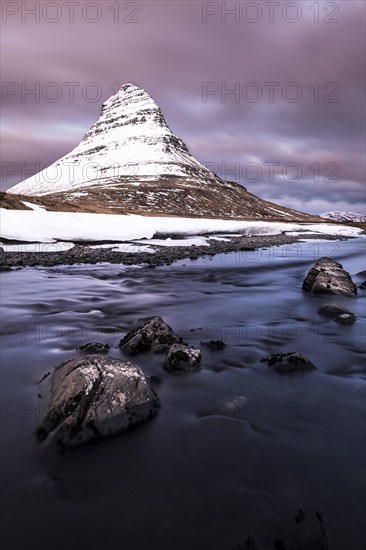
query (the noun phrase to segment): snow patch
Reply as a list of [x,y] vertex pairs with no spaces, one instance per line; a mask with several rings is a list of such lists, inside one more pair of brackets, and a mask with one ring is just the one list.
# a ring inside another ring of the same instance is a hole
[[[131,253],[137,253],[142,252],[155,253],[155,250],[148,246],[141,246],[137,244],[131,243],[110,243],[112,244],[92,245],[88,248],[95,249],[105,249],[112,248],[112,252]],[[153,242],[150,243],[153,244]]]
[[181,239],[173,239],[169,238],[165,239],[153,239],[136,241],[136,242],[145,243],[147,242],[152,245],[163,247],[185,247],[194,245],[195,246],[210,246],[205,237],[191,237],[193,238]]
[[5,252],[20,252],[43,253],[49,253],[65,251],[72,249],[75,246],[74,243],[58,242],[44,243],[46,242],[35,242],[31,244],[11,244],[13,245],[5,244],[1,244],[1,246]]
[[39,205],[24,201],[21,201],[23,204],[32,210],[44,211],[46,210],[45,206],[43,206]]
[[[308,232],[341,236],[355,237],[363,234],[360,228],[328,224],[288,223],[197,218],[156,217],[132,215],[118,215],[70,212],[29,211],[0,209],[0,219],[1,235],[4,239],[31,242],[55,243],[56,240],[80,242],[87,241],[137,241],[143,239],[156,239],[161,235],[197,236],[207,234],[234,233],[252,236],[261,235],[274,235],[291,232],[297,234]],[[176,245],[176,241],[172,240],[172,246]]]
[[366,223],[366,215],[363,215],[359,213],[344,211],[331,211],[321,214],[320,213],[320,217],[328,219],[332,219],[336,221],[343,222],[348,221]]

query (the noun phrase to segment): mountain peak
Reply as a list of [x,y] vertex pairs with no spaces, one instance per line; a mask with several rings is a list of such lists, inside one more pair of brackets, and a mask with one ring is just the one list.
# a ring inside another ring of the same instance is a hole
[[153,98],[143,89],[132,83],[126,83],[117,92],[103,103],[99,118],[91,127],[77,147],[50,167],[11,188],[8,192],[33,195],[47,194],[100,184],[124,182],[130,177],[130,184],[137,185],[145,181],[165,177],[188,178],[199,183],[207,183],[213,179],[218,179],[214,174],[190,155],[186,146],[169,128],[159,107]]
[[158,108],[158,106],[151,96],[142,88],[132,83],[128,83],[121,86],[117,93],[113,95],[103,103],[102,108],[102,112],[107,109],[114,108],[118,106],[123,108],[129,105],[133,104],[137,106],[144,104],[148,104],[155,108]]
[[[94,140],[97,134],[102,134],[103,137],[114,135],[114,143],[119,142],[122,144],[126,139],[131,141],[143,137],[157,137],[163,134],[172,135],[171,131],[168,127],[161,111],[158,105],[146,91],[134,84],[129,83],[122,86],[116,93],[103,103],[100,116],[97,122],[93,125],[85,136],[82,143],[86,144]],[[140,158],[142,163],[144,158]]]

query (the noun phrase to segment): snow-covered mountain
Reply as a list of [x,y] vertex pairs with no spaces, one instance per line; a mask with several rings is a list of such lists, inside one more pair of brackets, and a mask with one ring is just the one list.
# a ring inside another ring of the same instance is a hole
[[184,143],[174,135],[168,126],[159,107],[147,92],[132,84],[126,84],[103,104],[100,117],[90,129],[76,148],[46,169],[16,185],[7,192],[11,193],[37,195],[42,195],[94,185],[111,181],[118,181],[127,177],[131,179],[131,183],[138,184],[145,181],[152,181],[161,177],[172,176],[193,179],[204,184],[215,178],[214,174],[192,157]]
[[344,211],[331,211],[324,213],[320,214],[320,217],[337,221],[342,222],[346,222],[346,221],[366,223],[366,216],[359,213]]
[[318,218],[267,202],[246,191],[244,187],[236,183],[224,181],[191,156],[184,142],[175,136],[168,126],[159,107],[146,91],[133,84],[126,84],[103,104],[100,117],[90,129],[76,148],[46,169],[9,189],[7,193],[28,196],[37,196],[47,209],[58,210],[72,210],[123,214],[128,213],[155,215],[238,218],[297,220]]

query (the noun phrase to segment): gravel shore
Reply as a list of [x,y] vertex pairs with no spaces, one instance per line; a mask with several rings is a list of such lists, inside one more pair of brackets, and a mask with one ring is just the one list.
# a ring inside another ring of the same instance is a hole
[[303,239],[341,240],[340,236],[312,234],[308,233],[300,236],[289,236],[284,234],[271,236],[242,236],[232,237],[226,241],[220,241],[212,239],[208,240],[209,246],[200,246],[194,245],[185,247],[181,246],[177,247],[172,246],[166,247],[152,245],[148,242],[150,248],[155,248],[155,253],[141,252],[131,252],[127,253],[112,251],[112,247],[95,249],[89,247],[95,243],[76,244],[71,250],[56,252],[5,252],[1,248],[0,269],[4,272],[14,267],[72,265],[77,264],[90,264],[105,263],[131,265],[146,265],[151,268],[163,265],[169,265],[177,260],[188,259],[194,260],[204,256],[211,256],[223,253],[255,250],[259,248],[296,243]]

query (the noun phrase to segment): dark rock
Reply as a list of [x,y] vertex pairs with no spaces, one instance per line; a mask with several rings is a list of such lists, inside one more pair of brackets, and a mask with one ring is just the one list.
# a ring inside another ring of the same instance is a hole
[[345,313],[340,315],[334,320],[339,324],[345,325],[354,324],[356,320],[356,318],[353,314],[349,314]]
[[202,342],[202,345],[204,345],[212,351],[223,350],[226,346],[225,342],[224,342],[220,340],[210,340],[212,341]]
[[305,517],[306,517],[302,509],[300,509],[298,513],[295,517],[295,521],[298,523],[302,521],[304,521]]
[[359,285],[359,288],[362,289],[366,289],[366,281],[365,281]]
[[305,355],[300,352],[290,352],[284,353],[272,354],[265,358],[261,359],[261,362],[267,362],[269,367],[281,374],[283,374],[295,372],[299,372],[315,370],[317,368]]
[[197,370],[201,361],[201,351],[197,349],[181,344],[174,344],[170,347],[165,359],[164,364],[164,368],[169,371],[191,372]]
[[80,351],[91,354],[107,353],[110,348],[109,344],[104,344],[97,342],[90,342],[79,346]]
[[121,339],[119,346],[121,350],[131,355],[156,349],[159,351],[167,351],[173,343],[181,342],[181,339],[176,335],[171,327],[165,323],[163,319],[159,316],[139,320],[137,327],[125,335],[125,337]]
[[12,271],[12,268],[7,266],[3,266],[5,265],[1,266],[0,267],[0,272],[8,272]]
[[341,305],[337,304],[324,304],[318,309],[318,313],[321,315],[330,319],[337,319],[340,315],[345,314],[355,317],[355,315],[349,310]]
[[41,397],[41,420],[36,431],[37,438],[45,441],[46,445],[55,444],[59,450],[85,443],[89,440],[114,434],[146,420],[155,414],[159,405],[159,399],[140,368],[130,362],[94,354],[64,362],[57,366],[50,376],[46,376],[39,384],[39,393]]
[[352,279],[349,273],[344,270],[341,264],[327,257],[324,257],[319,259],[309,271],[303,283],[302,288],[304,291],[313,293],[334,294],[348,296],[353,296],[357,294],[357,288]]
[[266,536],[264,528],[258,536],[247,536],[242,544],[237,545],[233,550],[329,550],[325,525],[321,514],[316,512],[311,512],[300,510],[295,516],[290,517],[286,514],[276,520],[276,526],[271,528],[269,533]]

